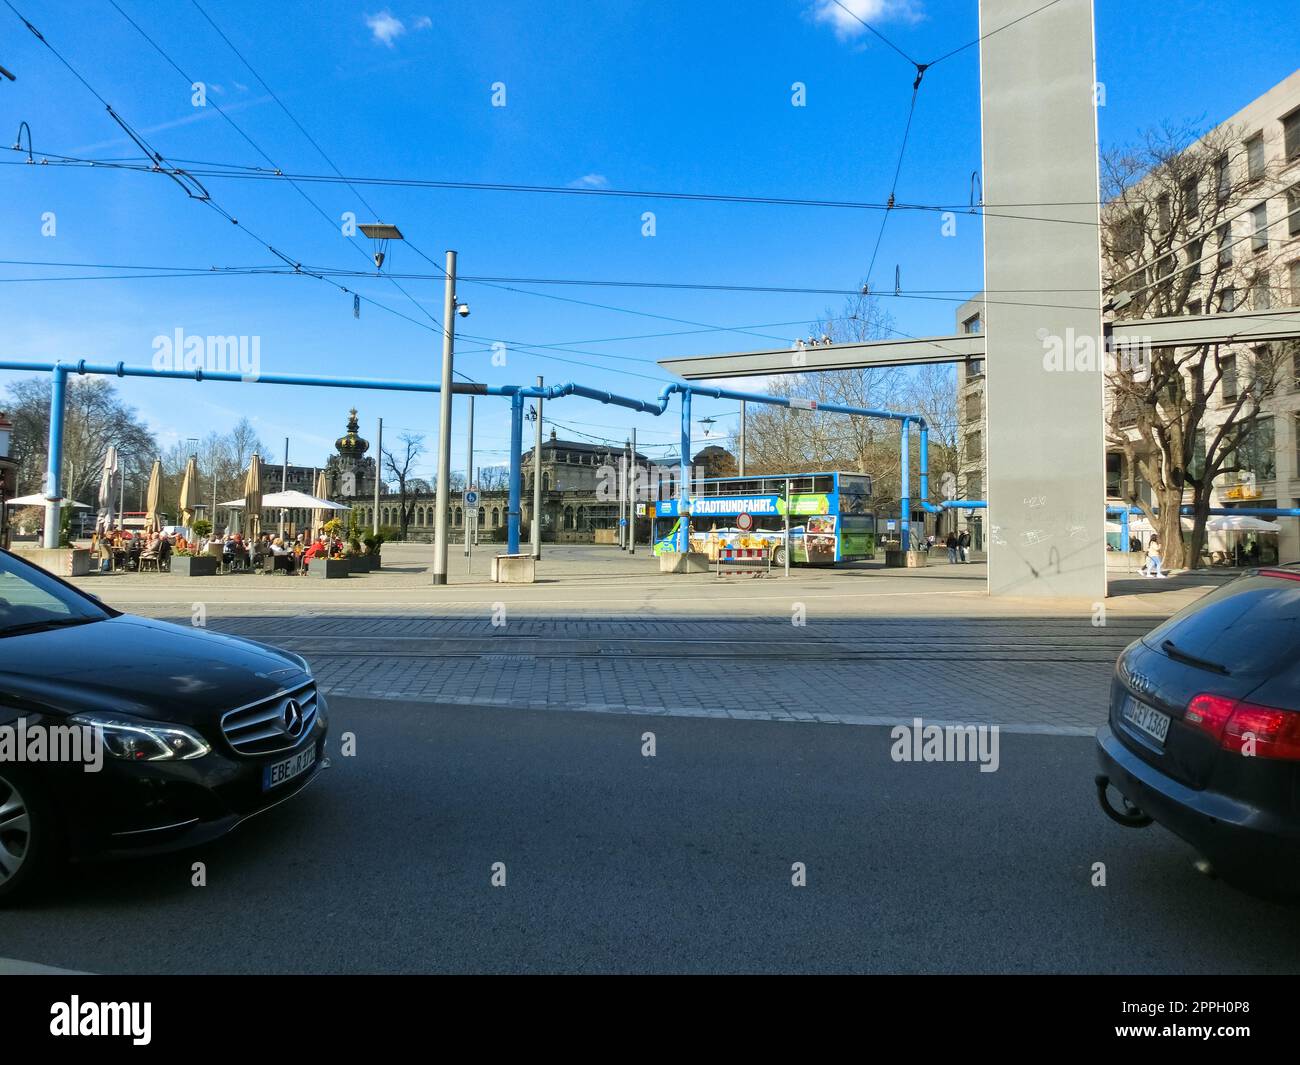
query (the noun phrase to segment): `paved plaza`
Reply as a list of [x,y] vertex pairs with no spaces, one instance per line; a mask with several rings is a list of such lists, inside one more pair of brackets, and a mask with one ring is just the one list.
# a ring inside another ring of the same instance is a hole
[[983,563],[950,566],[942,556],[923,570],[899,571],[871,563],[764,576],[662,575],[649,551],[631,556],[612,546],[546,547],[534,586],[498,585],[485,579],[491,547],[453,550],[451,584],[435,589],[429,579],[429,545],[389,544],[383,571],[336,581],[249,573],[197,579],[151,574],[94,575],[80,583],[118,608],[273,643],[306,656],[326,690],[337,696],[472,706],[857,724],[927,721],[996,724],[1010,731],[1089,736],[1104,717],[1109,676],[1119,649],[1216,582],[1209,575],[1150,582],[1115,571],[1112,597],[1104,602],[989,599]]

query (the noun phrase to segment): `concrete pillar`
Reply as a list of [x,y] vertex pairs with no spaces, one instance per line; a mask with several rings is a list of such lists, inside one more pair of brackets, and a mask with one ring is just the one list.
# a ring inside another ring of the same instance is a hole
[[[1040,11],[1042,0],[979,0],[984,202],[992,206],[1053,203],[1044,207],[1013,206],[994,213],[1069,220],[1065,222],[984,216],[987,438],[989,591],[993,595],[1103,598],[1106,589],[1104,524],[1105,482],[1098,186],[1093,10],[1092,0],[1064,0]],[[1049,369],[1045,356],[1057,344],[1080,351],[1091,343],[1098,355],[1091,370]]]

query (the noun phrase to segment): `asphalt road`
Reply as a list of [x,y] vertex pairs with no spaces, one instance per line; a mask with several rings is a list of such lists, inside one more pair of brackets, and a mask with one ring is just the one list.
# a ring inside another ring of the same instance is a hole
[[[1125,830],[1104,819],[1094,802],[1092,742],[1075,736],[1002,735],[999,771],[982,774],[974,764],[896,764],[887,728],[479,708],[334,698],[332,765],[302,796],[199,852],[82,869],[38,904],[0,913],[0,956],[94,972],[509,972],[720,971],[1011,972],[1294,972],[1300,965],[1300,930],[1294,911],[1251,899],[1191,871],[1192,851],[1160,829]],[[357,734],[357,756],[338,757],[337,738],[346,730]],[[206,862],[208,887],[190,887],[192,861]],[[1106,863],[1107,887],[1090,886],[1094,862]],[[794,862],[806,863],[807,887],[790,884]],[[657,756],[641,755],[645,731],[656,733]],[[505,862],[506,886],[490,884],[495,862]]]

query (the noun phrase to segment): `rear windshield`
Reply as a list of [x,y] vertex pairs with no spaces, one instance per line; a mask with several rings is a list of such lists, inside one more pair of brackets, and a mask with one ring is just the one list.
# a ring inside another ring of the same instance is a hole
[[1290,662],[1300,648],[1300,581],[1272,577],[1252,576],[1236,580],[1208,594],[1182,610],[1144,637],[1144,643],[1158,651],[1166,640],[1171,640],[1181,652],[1222,665],[1234,675],[1257,675],[1275,672]]

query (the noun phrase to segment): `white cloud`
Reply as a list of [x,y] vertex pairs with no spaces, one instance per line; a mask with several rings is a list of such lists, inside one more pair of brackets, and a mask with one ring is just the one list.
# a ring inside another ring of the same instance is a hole
[[[397,39],[407,32],[409,25],[386,9],[377,14],[365,16],[365,21],[372,33],[374,41],[394,49]],[[420,15],[410,20],[410,29],[417,31],[432,29],[432,19],[426,15]]]
[[574,181],[570,182],[568,187],[575,188],[607,188],[609,184],[608,180],[604,175],[592,173],[584,176]]
[[380,43],[390,48],[395,47],[395,40],[406,32],[406,28],[402,21],[386,10],[378,14],[365,16],[365,21],[371,32],[376,43]]
[[840,40],[853,40],[869,32],[863,23],[907,22],[913,23],[921,20],[922,16],[918,0],[839,0],[813,0],[811,11],[814,22],[831,25]]

